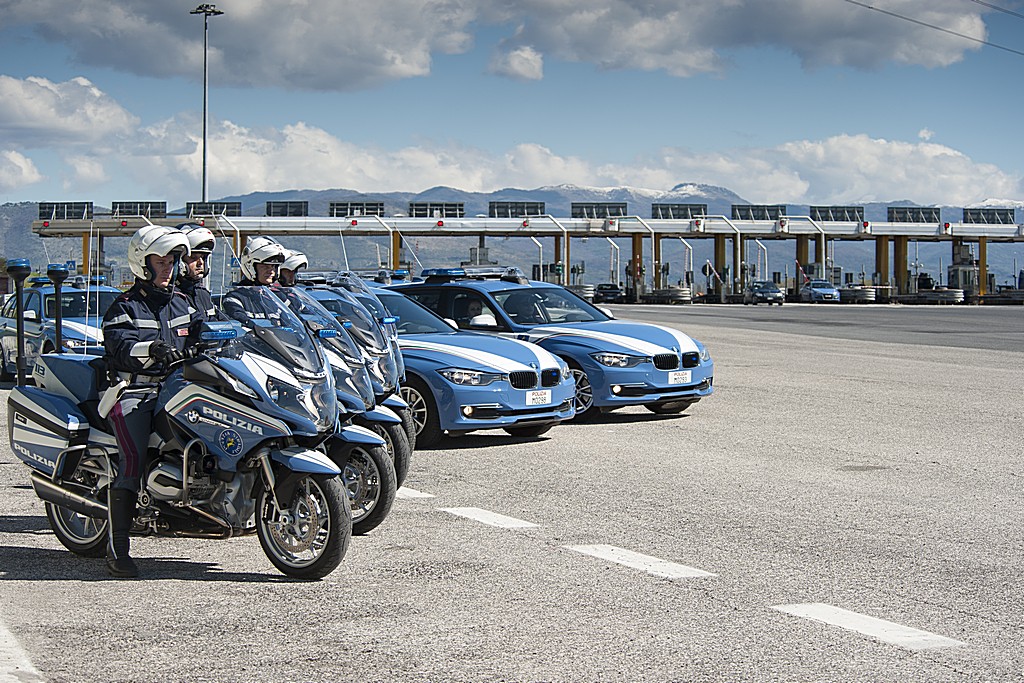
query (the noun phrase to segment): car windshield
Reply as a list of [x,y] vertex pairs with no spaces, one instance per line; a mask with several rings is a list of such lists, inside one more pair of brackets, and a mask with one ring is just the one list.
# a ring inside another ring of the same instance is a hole
[[601,321],[610,319],[598,309],[564,288],[556,287],[523,287],[515,289],[494,292],[493,297],[514,322],[521,325],[550,324]]
[[400,294],[382,294],[383,303],[391,313],[399,318],[398,327],[399,335],[412,334],[443,333],[451,333],[455,332],[446,322],[431,311],[409,298]]
[[833,286],[828,282],[824,281],[810,281],[809,287],[816,289],[832,289]]
[[755,289],[763,291],[772,292],[776,292],[780,290],[775,284],[771,283],[755,283]]
[[322,375],[325,371],[321,355],[304,325],[288,307],[267,286],[239,286],[224,295],[221,310],[227,316],[240,322],[249,333],[235,342],[238,346],[273,359],[303,375]]
[[[62,318],[86,318],[86,306],[88,305],[88,317],[97,317],[102,316],[113,302],[122,293],[118,291],[90,291],[74,289],[62,289],[60,298]],[[56,318],[55,294],[47,294],[44,298],[44,314],[46,318]]]

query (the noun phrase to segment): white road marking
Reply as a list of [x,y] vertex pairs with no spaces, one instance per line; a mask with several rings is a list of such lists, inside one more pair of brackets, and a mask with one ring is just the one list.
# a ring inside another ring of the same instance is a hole
[[435,497],[434,494],[431,494],[403,486],[397,490],[397,497],[404,499],[416,499],[431,498]]
[[22,649],[13,635],[4,625],[0,622],[0,683],[43,683],[45,680],[32,664],[26,653]]
[[522,528],[537,527],[538,525],[533,523],[502,515],[479,508],[473,507],[465,507],[461,508],[438,508],[444,511],[459,516],[471,519],[489,525],[504,528]]
[[962,646],[966,643],[924,631],[821,603],[778,605],[772,608],[792,615],[822,622],[827,624],[854,631],[906,649],[917,650]]
[[715,574],[691,567],[609,545],[568,545],[563,547],[573,551],[633,568],[658,576],[672,579],[681,578],[711,577]]

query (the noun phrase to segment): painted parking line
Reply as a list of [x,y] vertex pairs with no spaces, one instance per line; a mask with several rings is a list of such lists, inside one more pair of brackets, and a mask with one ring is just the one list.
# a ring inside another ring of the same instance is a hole
[[537,527],[538,525],[533,523],[502,515],[479,508],[473,507],[464,507],[460,508],[439,508],[440,510],[496,527],[507,528],[522,528]]
[[43,683],[45,680],[32,664],[27,655],[4,624],[0,623],[0,683]]
[[403,486],[397,490],[397,497],[404,499],[418,499],[431,498],[436,497],[432,494]]
[[715,574],[691,567],[609,545],[600,545],[568,545],[563,547],[573,551],[633,568],[658,576],[671,579],[684,578],[711,577]]
[[922,650],[966,645],[966,643],[928,632],[821,603],[807,603],[775,606],[772,608],[795,616],[818,621],[841,628],[857,632],[893,645],[913,650]]

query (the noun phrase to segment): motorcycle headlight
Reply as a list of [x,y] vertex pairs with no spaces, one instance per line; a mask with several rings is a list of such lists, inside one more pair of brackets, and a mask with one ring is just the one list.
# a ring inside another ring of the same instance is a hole
[[648,359],[646,356],[637,356],[626,354],[606,352],[599,352],[590,355],[597,362],[608,367],[623,368],[629,368],[634,367],[644,362]]
[[473,370],[454,368],[450,368],[437,371],[449,381],[455,384],[464,385],[483,386],[488,385],[503,378],[503,375],[499,373],[486,373]]

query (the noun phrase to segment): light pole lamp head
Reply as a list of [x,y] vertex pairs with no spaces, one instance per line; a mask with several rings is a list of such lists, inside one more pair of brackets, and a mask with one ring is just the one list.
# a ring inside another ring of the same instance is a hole
[[225,13],[221,10],[216,9],[216,5],[205,3],[198,6],[198,7],[190,11],[190,13],[195,15],[202,14],[208,16],[217,16]]

